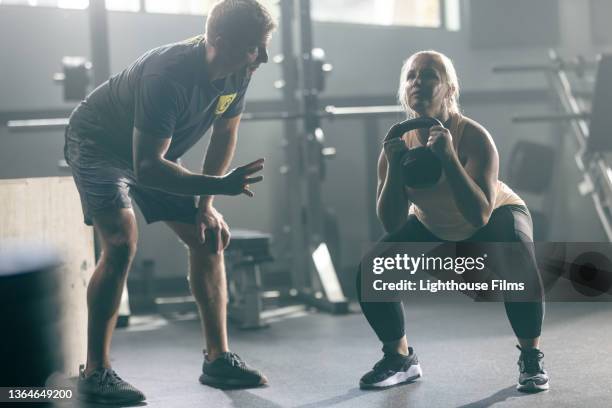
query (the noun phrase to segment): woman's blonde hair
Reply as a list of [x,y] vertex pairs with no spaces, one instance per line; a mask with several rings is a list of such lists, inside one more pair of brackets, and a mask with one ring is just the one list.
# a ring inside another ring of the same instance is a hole
[[425,55],[438,59],[443,67],[443,74],[447,84],[451,90],[449,97],[444,101],[446,107],[450,113],[460,113],[459,101],[458,103],[460,89],[458,77],[454,66],[450,58],[439,52],[431,50],[417,52],[410,56],[404,63],[402,67],[398,92],[398,96],[399,102],[406,112],[409,117],[413,117],[417,115],[410,107],[408,103],[408,98],[406,94],[407,76],[409,69],[415,59],[420,56]]

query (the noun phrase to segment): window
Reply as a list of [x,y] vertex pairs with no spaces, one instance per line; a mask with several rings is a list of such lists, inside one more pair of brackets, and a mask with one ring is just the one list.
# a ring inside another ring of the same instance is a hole
[[[0,5],[21,5],[30,6],[53,7],[69,9],[86,9],[89,4],[89,0],[0,0]],[[110,10],[125,11],[140,11],[140,0],[105,0],[106,7]]]
[[108,10],[125,11],[137,12],[140,11],[140,0],[105,0],[106,7]]
[[[311,0],[311,12],[313,20],[320,21],[384,25],[397,25],[438,28],[442,27],[452,30],[459,30],[459,0]],[[159,13],[205,15],[216,0],[106,0],[106,5],[109,10],[128,11],[141,11],[139,7],[143,4],[146,12]],[[88,7],[89,0],[0,0],[0,5],[21,5],[84,9]],[[280,9],[277,0],[258,0],[267,7],[277,20],[280,16]]]
[[[175,0],[171,1],[165,0],[145,0],[145,7],[147,12],[157,13],[186,14],[205,15],[216,1],[217,0]],[[276,19],[279,15],[279,10],[278,1],[274,0],[258,0],[263,4],[264,4]]]
[[65,8],[80,9],[84,9],[88,7],[88,0],[0,0],[0,4],[5,5],[18,5],[33,6],[52,7]]
[[336,0],[332,1],[326,0],[312,0],[312,18],[319,21],[340,22],[382,25],[400,25],[422,27],[445,27],[454,30],[458,30],[459,12],[458,0]]
[[204,15],[208,10],[214,1],[207,0],[175,0],[171,1],[165,0],[145,0],[145,8],[147,12],[158,13],[181,14],[197,14]]

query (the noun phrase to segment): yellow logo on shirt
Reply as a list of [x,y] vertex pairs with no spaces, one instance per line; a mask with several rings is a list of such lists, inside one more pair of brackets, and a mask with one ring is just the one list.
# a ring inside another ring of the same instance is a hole
[[224,113],[229,107],[236,97],[237,93],[233,93],[233,94],[226,95],[222,95],[220,96],[216,107],[215,114],[216,115],[220,115]]

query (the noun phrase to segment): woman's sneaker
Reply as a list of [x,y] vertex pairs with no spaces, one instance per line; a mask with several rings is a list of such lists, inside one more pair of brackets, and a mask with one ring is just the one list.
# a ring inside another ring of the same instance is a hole
[[379,389],[386,388],[400,384],[412,382],[422,377],[422,371],[416,355],[411,347],[409,347],[409,355],[407,356],[395,353],[385,353],[383,358],[374,365],[373,369],[364,375],[360,381],[360,389]]
[[537,392],[547,390],[549,389],[549,378],[543,366],[543,359],[544,355],[538,348],[530,349],[522,349],[519,345],[517,347],[521,352],[518,362],[519,370],[520,372],[517,386],[517,390],[523,392]]
[[201,375],[199,379],[200,383],[219,388],[241,388],[261,386],[267,384],[267,380],[265,376],[257,370],[249,367],[245,363],[237,354],[230,352],[224,352],[212,362],[208,360],[207,353],[205,356]]
[[98,368],[88,375],[84,374],[84,365],[81,364],[77,384],[77,388],[80,399],[88,402],[104,404],[135,404],[145,400],[144,394],[133,386],[123,380],[111,368]]

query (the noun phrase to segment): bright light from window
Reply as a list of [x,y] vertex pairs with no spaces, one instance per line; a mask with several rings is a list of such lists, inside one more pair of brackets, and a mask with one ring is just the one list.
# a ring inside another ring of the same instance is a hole
[[105,0],[106,7],[108,10],[136,12],[140,11],[140,0]]
[[322,21],[385,25],[402,25],[422,27],[438,27],[442,25],[440,18],[440,2],[445,0],[336,0],[332,1],[326,0],[312,0],[312,16],[314,20]]
[[84,9],[88,7],[89,0],[0,0],[0,4],[7,5],[21,5],[30,6],[53,7],[71,9]]
[[461,26],[460,21],[460,9],[459,0],[446,0],[445,6],[445,10],[446,28],[451,31],[459,31]]
[[175,0],[171,1],[165,0],[145,0],[145,7],[147,12],[157,13],[178,14],[188,14],[205,15],[212,4],[214,2],[210,0]]
[[[439,28],[443,26],[450,30],[456,31],[460,29],[460,19],[459,0],[311,0],[311,12],[313,20],[320,21],[384,25],[398,25]],[[144,0],[145,12],[176,14],[206,15],[216,0]],[[88,7],[89,0],[0,0],[1,5],[21,5],[55,7],[73,9],[84,9]],[[106,6],[109,10],[128,11],[140,11],[141,0],[106,0]],[[280,15],[279,0],[258,0],[268,8],[275,19],[279,19]],[[444,2],[444,23],[441,19],[441,2]]]
[[89,4],[88,0],[58,0],[57,3],[57,8],[74,9],[83,9],[87,8]]
[[[175,0],[171,1],[165,0],[145,0],[145,7],[147,12],[158,13],[183,14],[206,15],[216,1],[217,0]],[[268,8],[273,17],[278,18],[280,13],[279,11],[278,0],[259,0],[262,4]]]

